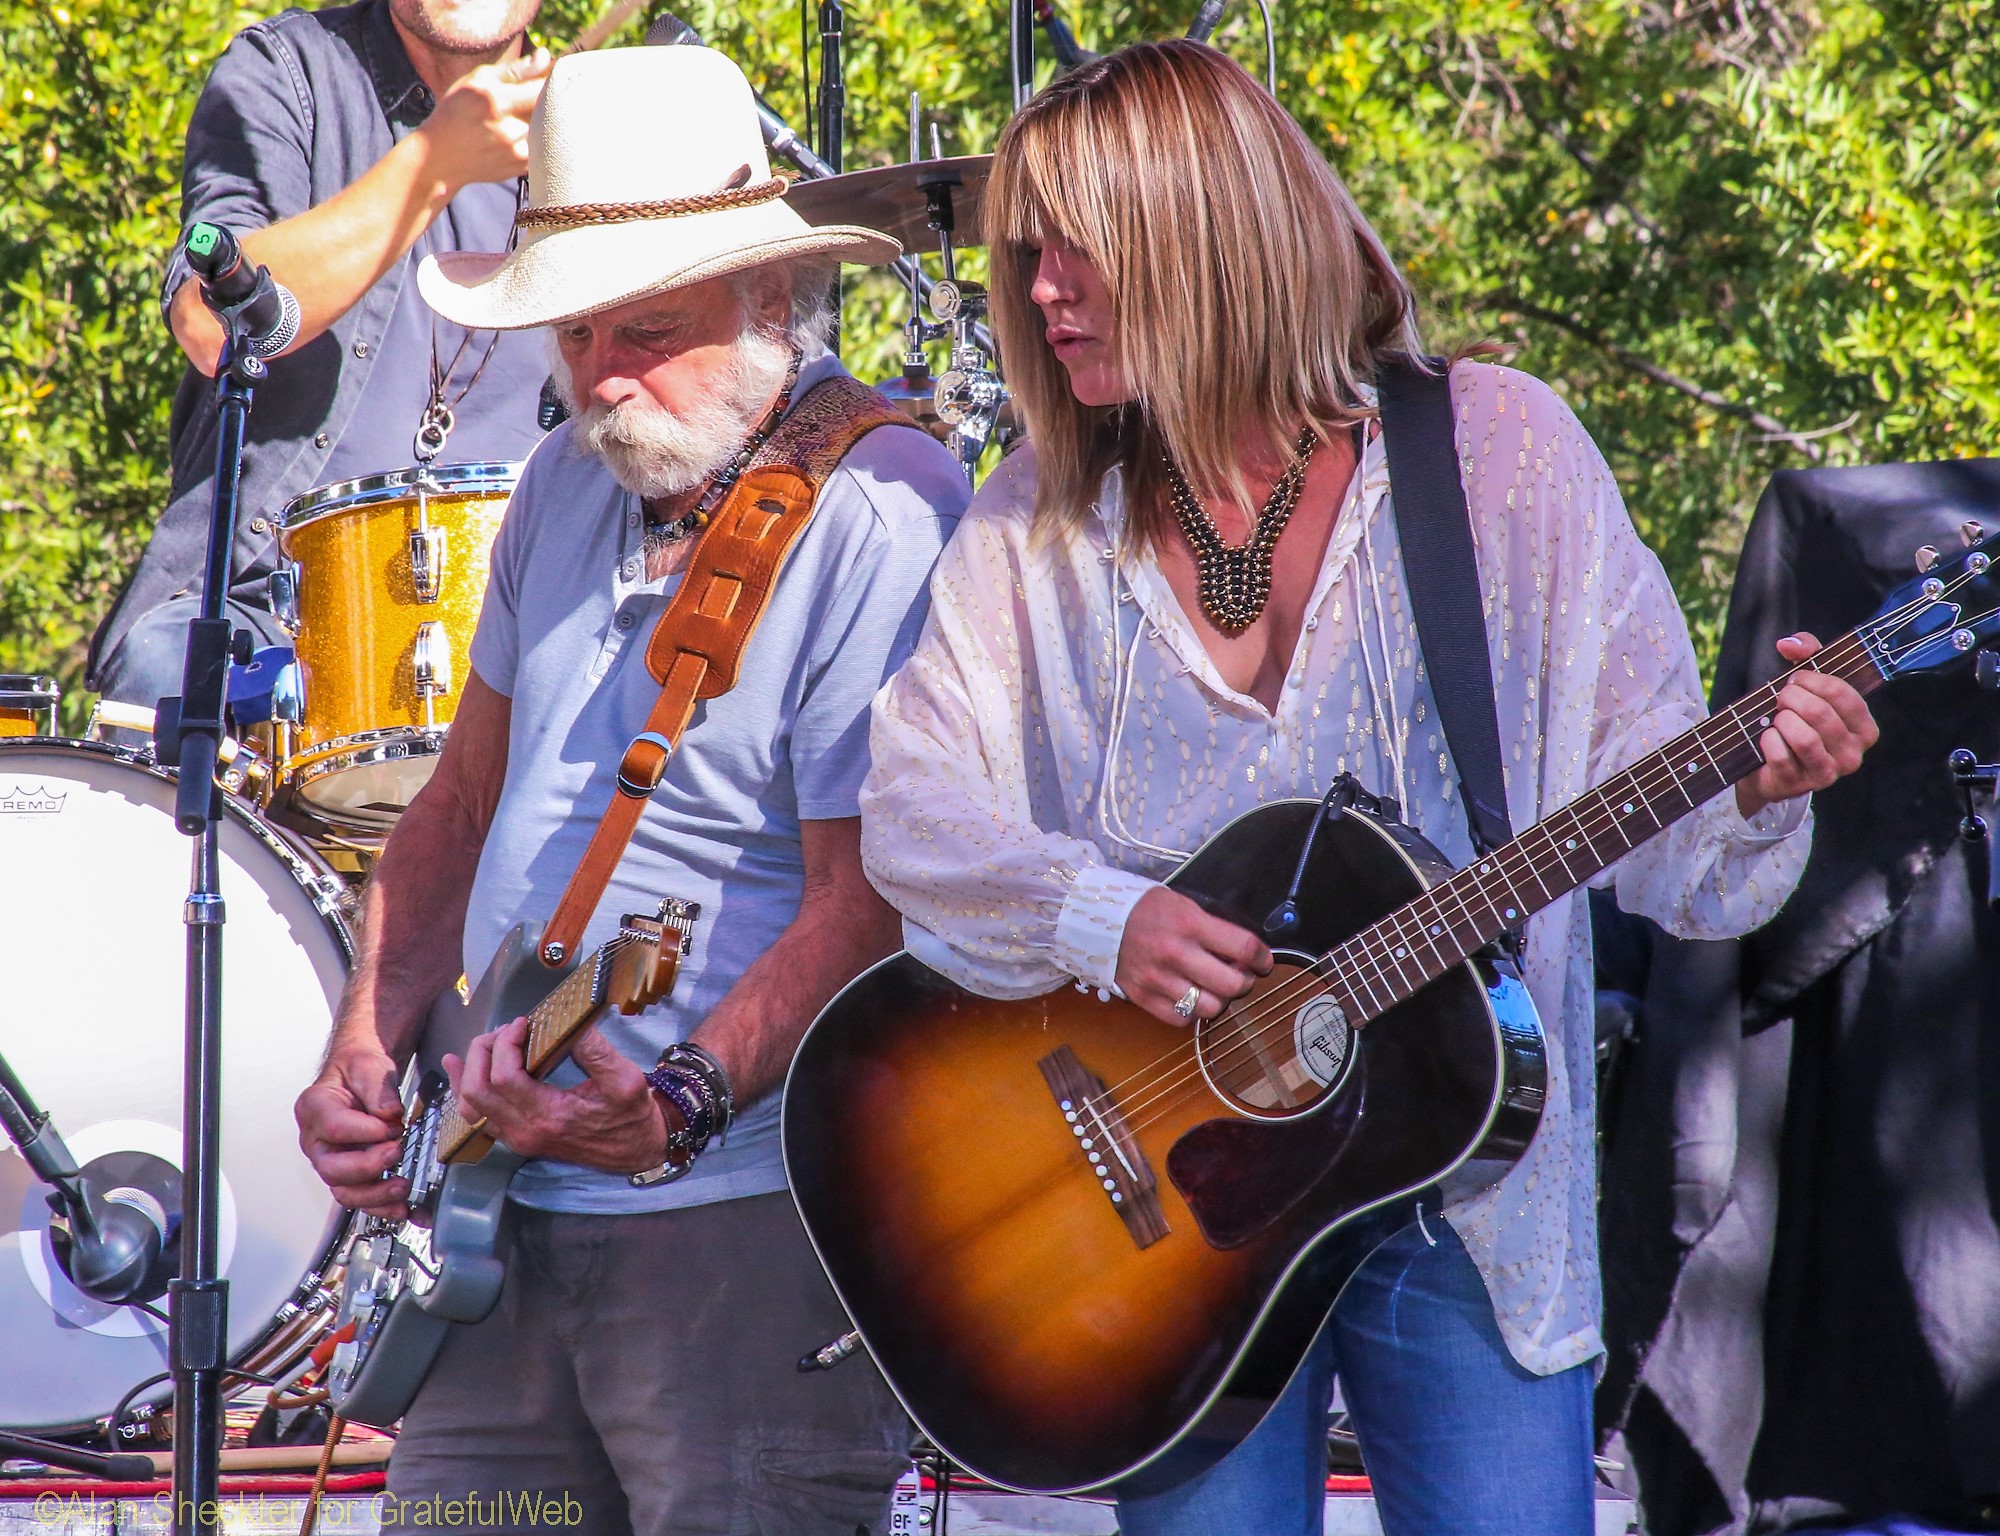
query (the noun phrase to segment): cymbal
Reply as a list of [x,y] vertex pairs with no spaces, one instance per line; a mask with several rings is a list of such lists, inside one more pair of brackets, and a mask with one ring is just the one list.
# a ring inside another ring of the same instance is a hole
[[954,221],[953,242],[959,246],[983,243],[978,220],[992,156],[978,155],[891,165],[795,183],[786,194],[786,201],[811,224],[852,224],[881,231],[898,239],[908,251],[935,251],[938,235],[930,227],[926,187],[940,183],[950,186]]

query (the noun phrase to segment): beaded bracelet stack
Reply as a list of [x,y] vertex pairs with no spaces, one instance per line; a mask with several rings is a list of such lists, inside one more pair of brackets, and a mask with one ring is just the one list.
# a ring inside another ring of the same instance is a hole
[[683,1177],[710,1142],[725,1137],[734,1113],[733,1095],[726,1072],[716,1058],[703,1047],[685,1041],[669,1046],[646,1076],[650,1090],[679,1116],[680,1127],[669,1132],[664,1160],[658,1166],[628,1176],[629,1185],[642,1189]]

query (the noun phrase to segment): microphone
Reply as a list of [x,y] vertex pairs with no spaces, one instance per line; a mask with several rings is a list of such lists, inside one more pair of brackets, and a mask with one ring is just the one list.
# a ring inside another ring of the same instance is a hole
[[1202,0],[1199,8],[1185,35],[1189,39],[1206,44],[1219,23],[1226,8],[1226,0]]
[[[832,165],[809,149],[792,129],[758,94],[754,98],[762,134],[768,150],[791,161],[810,178],[821,179],[837,174]],[[705,46],[698,32],[687,22],[670,13],[660,12],[651,20],[644,38],[645,45],[682,46]]]
[[278,355],[296,339],[302,318],[296,296],[270,276],[268,269],[246,259],[236,238],[225,227],[199,222],[189,229],[184,247],[208,306],[226,321],[235,321],[239,342],[251,356],[263,358]]
[[662,12],[654,17],[649,25],[643,41],[645,46],[703,46],[699,35],[692,26],[677,16]]
[[48,1113],[41,1110],[4,1058],[0,1058],[0,1122],[35,1176],[51,1188],[47,1201],[56,1218],[48,1227],[47,1240],[58,1265],[80,1292],[108,1305],[150,1301],[166,1291],[178,1263],[172,1240],[178,1230],[177,1171],[160,1159],[137,1153],[111,1153],[79,1168]]

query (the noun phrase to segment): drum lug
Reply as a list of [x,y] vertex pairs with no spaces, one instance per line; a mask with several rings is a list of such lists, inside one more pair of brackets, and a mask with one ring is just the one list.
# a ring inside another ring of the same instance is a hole
[[[303,882],[315,906],[324,916],[345,922],[348,915],[347,906],[348,884],[339,874],[326,871],[315,871]],[[318,1276],[309,1276],[308,1281],[316,1283]]]
[[296,638],[300,629],[298,602],[300,568],[297,562],[288,560],[280,563],[267,577],[267,591],[269,603],[274,616],[282,628]]
[[447,552],[446,529],[424,524],[409,530],[409,554],[412,579],[416,600],[424,605],[438,602],[445,571]]
[[414,692],[419,699],[429,700],[451,694],[453,683],[450,643],[443,625],[436,621],[425,621],[418,626],[412,652]]
[[303,672],[296,662],[285,664],[274,681],[272,692],[272,718],[293,725],[301,723],[305,716],[305,685]]

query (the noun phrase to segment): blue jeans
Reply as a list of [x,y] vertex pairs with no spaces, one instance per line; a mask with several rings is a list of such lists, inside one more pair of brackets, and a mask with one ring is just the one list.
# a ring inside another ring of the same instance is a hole
[[1387,1240],[1356,1273],[1282,1398],[1248,1439],[1211,1470],[1161,1495],[1121,1500],[1118,1513],[1122,1536],[1319,1536],[1323,1525],[1327,1409],[1336,1372],[1371,1478],[1379,1516],[1387,1536],[1589,1536],[1594,1531],[1593,1376],[1588,1364],[1540,1378],[1517,1364],[1502,1342],[1483,1281],[1453,1230],[1432,1214]]

